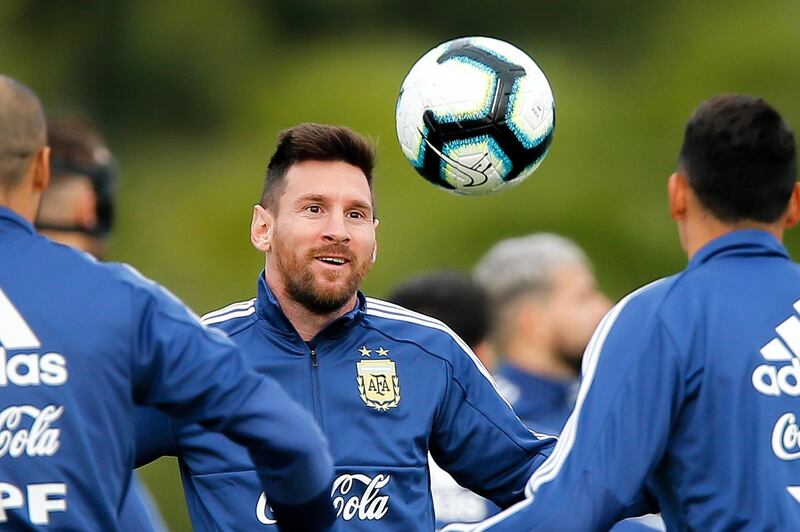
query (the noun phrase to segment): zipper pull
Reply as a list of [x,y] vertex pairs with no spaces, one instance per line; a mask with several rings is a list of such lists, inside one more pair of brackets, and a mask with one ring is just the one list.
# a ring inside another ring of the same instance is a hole
[[312,363],[312,367],[318,367],[318,363],[316,350],[312,349],[310,352],[311,359]]

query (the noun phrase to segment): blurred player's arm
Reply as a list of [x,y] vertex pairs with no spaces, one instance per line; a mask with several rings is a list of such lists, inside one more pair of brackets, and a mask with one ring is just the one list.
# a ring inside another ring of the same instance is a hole
[[293,401],[275,381],[252,371],[231,341],[220,332],[205,328],[173,297],[154,285],[133,280],[135,312],[141,317],[133,345],[138,356],[133,357],[134,399],[138,404],[155,406],[170,415],[188,422],[197,422],[210,430],[218,431],[248,449],[264,489],[270,493],[272,506],[281,530],[324,530],[334,519],[329,497],[333,468],[326,440],[309,414]]
[[563,431],[552,455],[532,476],[526,490],[527,499],[478,526],[474,530],[510,531],[549,530],[570,531],[607,530],[617,521],[636,513],[650,512],[644,484],[663,456],[671,427],[682,401],[683,387],[680,367],[674,342],[660,320],[645,309],[625,309],[624,300],[608,314],[597,328],[584,356],[583,377],[576,406]]
[[486,370],[459,346],[453,343],[452,372],[449,381],[447,398],[435,421],[430,451],[435,461],[461,485],[505,508],[523,498],[526,481],[537,467],[541,465],[549,454],[555,442],[555,437],[534,434],[523,425],[509,405],[499,394]]
[[177,456],[177,449],[172,428],[170,417],[160,410],[153,407],[137,407],[135,414],[135,428],[136,432],[135,459],[134,467],[138,468],[164,456]]

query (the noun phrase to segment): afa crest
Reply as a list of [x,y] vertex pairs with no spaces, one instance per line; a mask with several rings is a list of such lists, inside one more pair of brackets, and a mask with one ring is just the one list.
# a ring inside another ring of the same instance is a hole
[[357,378],[359,393],[365,404],[379,411],[385,412],[390,408],[396,407],[401,399],[399,381],[396,372],[395,362],[389,359],[380,359],[378,360],[361,360],[357,362]]

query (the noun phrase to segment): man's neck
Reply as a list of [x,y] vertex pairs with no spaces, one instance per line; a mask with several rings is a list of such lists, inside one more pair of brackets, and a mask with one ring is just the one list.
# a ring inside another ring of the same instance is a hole
[[518,344],[508,346],[508,349],[502,353],[502,358],[506,360],[509,364],[522,371],[546,378],[557,380],[571,379],[576,377],[574,368],[561,359],[557,354],[547,349],[543,349],[535,346]]
[[355,306],[357,302],[356,294],[338,309],[326,314],[316,314],[289,296],[285,289],[277,283],[271,282],[267,277],[267,282],[282,311],[304,342],[310,341],[323,329],[333,321],[351,311]]
[[696,252],[712,241],[718,238],[734,231],[746,229],[754,229],[766,231],[774,236],[782,242],[783,234],[782,224],[774,223],[769,224],[750,221],[746,221],[734,223],[723,223],[704,213],[702,217],[691,223],[686,224],[682,237],[683,243],[689,259],[695,256]]

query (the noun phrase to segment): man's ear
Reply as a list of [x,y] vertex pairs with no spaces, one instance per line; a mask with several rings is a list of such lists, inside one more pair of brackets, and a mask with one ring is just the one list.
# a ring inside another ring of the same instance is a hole
[[688,203],[688,183],[684,174],[676,172],[669,177],[668,184],[668,200],[670,216],[677,221],[683,219],[685,216]]
[[784,228],[790,228],[797,224],[800,219],[800,183],[795,183],[788,205],[786,217],[784,223]]
[[33,161],[33,183],[32,183],[34,192],[41,193],[49,187],[50,179],[50,146],[43,146],[36,154]]
[[[377,237],[376,239],[373,248],[373,249],[371,257],[371,263],[375,263],[377,259],[377,249],[378,251]],[[374,229],[378,229],[377,228],[379,224],[379,220],[376,218],[373,219]]]
[[272,245],[272,239],[274,223],[274,219],[269,211],[257,203],[254,207],[250,233],[251,242],[256,249],[265,253],[270,252]]

